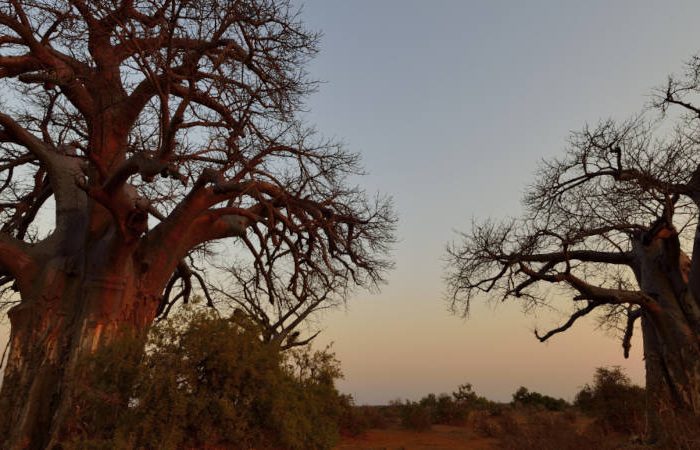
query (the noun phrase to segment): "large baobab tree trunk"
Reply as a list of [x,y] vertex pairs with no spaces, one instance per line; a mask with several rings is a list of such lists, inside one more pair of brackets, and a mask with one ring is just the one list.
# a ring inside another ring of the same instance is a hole
[[23,302],[12,309],[9,314],[11,324],[10,351],[0,398],[3,419],[0,423],[0,434],[6,437],[9,448],[44,448],[61,433],[65,418],[72,414],[70,399],[76,364],[82,356],[88,354],[121,333],[143,332],[154,319],[158,301],[154,291],[144,288],[144,282],[135,271],[132,258],[105,267],[95,263],[100,256],[99,251],[72,258],[53,258],[43,264],[28,291],[23,293]]
[[[697,402],[700,397],[700,381],[698,369],[700,358],[700,354],[691,346],[684,349],[671,348],[669,344],[662,341],[655,326],[649,317],[642,317],[642,327],[644,347],[645,371],[647,435],[649,442],[660,443],[669,436],[664,421],[682,419],[687,416],[696,416],[700,415]],[[685,328],[683,324],[679,323],[677,328]]]
[[676,416],[700,416],[700,306],[695,299],[693,285],[689,278],[691,266],[687,256],[681,252],[677,235],[674,230],[668,237],[655,239],[647,245],[635,245],[634,250],[638,257],[637,276],[640,289],[653,300],[653,306],[642,313],[642,324],[646,377],[648,433],[651,441],[664,440],[666,432],[662,423],[663,418],[672,419]]

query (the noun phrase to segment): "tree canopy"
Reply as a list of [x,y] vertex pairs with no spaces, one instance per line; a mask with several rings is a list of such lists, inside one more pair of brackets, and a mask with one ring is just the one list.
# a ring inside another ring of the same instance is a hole
[[[625,356],[629,351],[635,321],[641,317],[647,370],[647,385],[655,385],[662,379],[676,402],[696,411],[698,404],[697,365],[689,355],[697,353],[700,328],[700,261],[689,257],[698,243],[698,203],[700,199],[700,153],[697,148],[700,137],[700,110],[694,105],[700,92],[700,60],[696,58],[689,62],[685,76],[669,78],[667,85],[655,92],[653,104],[642,113],[624,121],[605,120],[571,134],[565,155],[542,163],[533,183],[525,191],[523,216],[515,219],[476,221],[457,243],[448,248],[449,267],[446,275],[451,305],[454,311],[465,314],[475,296],[484,294],[503,299],[516,297],[528,308],[563,302],[562,295],[573,300],[572,314],[560,327],[535,335],[542,341],[568,329],[580,318],[595,312],[600,313],[606,322],[621,327]],[[547,286],[562,286],[564,292],[551,293]]]
[[[326,275],[321,281],[330,287],[339,277],[360,284],[376,282],[389,264],[383,259],[393,218],[386,200],[369,201],[360,189],[347,184],[348,177],[361,173],[357,155],[319,136],[297,118],[305,97],[317,84],[306,75],[305,64],[317,51],[318,34],[305,29],[289,1],[127,1],[101,1],[5,1],[0,7],[0,73],[4,100],[0,123],[2,185],[1,198],[5,284],[18,276],[30,279],[32,256],[68,246],[80,227],[88,227],[91,235],[113,226],[121,245],[144,257],[142,270],[153,270],[164,259],[182,261],[191,251],[214,239],[235,235],[251,253],[258,276],[268,282],[274,269],[294,271],[293,288],[308,289],[310,273]],[[55,227],[48,237],[34,224],[52,198],[55,203]],[[188,270],[168,267],[175,278],[188,278]]]

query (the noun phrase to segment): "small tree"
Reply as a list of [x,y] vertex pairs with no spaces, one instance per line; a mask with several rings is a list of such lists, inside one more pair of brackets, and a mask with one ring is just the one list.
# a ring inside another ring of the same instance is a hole
[[484,397],[479,395],[475,392],[471,383],[464,383],[466,384],[459,385],[457,391],[453,392],[452,395],[456,403],[466,407],[474,409],[488,407],[494,403]]
[[638,433],[643,431],[644,399],[644,389],[631,383],[629,378],[620,367],[601,367],[596,369],[592,385],[586,385],[576,394],[575,405],[585,412],[594,415],[604,427],[615,431],[629,433]]
[[[534,332],[541,342],[567,330],[580,318],[595,312],[608,324],[620,328],[624,353],[628,356],[635,322],[641,318],[650,419],[666,408],[700,415],[700,258],[688,258],[691,246],[695,256],[699,244],[698,209],[700,202],[700,109],[693,105],[694,97],[700,93],[700,58],[689,62],[687,75],[680,79],[671,77],[665,87],[657,92],[653,107],[662,114],[649,117],[641,115],[621,123],[608,120],[571,135],[569,148],[563,157],[545,161],[525,196],[523,218],[500,221],[475,222],[459,243],[449,247],[447,282],[453,311],[466,314],[473,299],[479,294],[518,299],[527,309],[562,301],[563,294],[573,300],[571,316],[560,326],[546,333]],[[548,286],[562,287],[556,294],[549,295]],[[675,117],[669,114],[673,107],[681,110]]]

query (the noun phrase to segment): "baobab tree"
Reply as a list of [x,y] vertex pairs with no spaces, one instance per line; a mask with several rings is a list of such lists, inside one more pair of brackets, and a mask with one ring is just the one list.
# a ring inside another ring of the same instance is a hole
[[[483,294],[502,299],[514,298],[530,308],[571,299],[571,316],[558,327],[545,333],[534,332],[541,342],[569,329],[583,316],[598,314],[606,323],[620,326],[624,353],[628,356],[636,320],[641,320],[651,433],[660,434],[657,412],[669,410],[700,415],[700,260],[688,256],[697,254],[700,241],[698,218],[700,199],[700,108],[693,105],[693,97],[700,93],[700,59],[689,62],[687,75],[680,78],[671,77],[665,87],[657,91],[653,105],[642,114],[624,122],[605,121],[572,134],[565,156],[544,162],[524,197],[524,215],[518,219],[476,222],[448,251],[449,269],[446,276],[452,309],[466,314],[472,299]],[[554,294],[547,286],[562,286]]]
[[317,49],[319,35],[304,28],[297,10],[287,0],[1,0],[0,5],[0,91],[0,284],[17,292],[2,298],[10,304],[11,335],[0,400],[0,433],[8,448],[47,448],[60,440],[64,418],[71,413],[71,378],[77,360],[122,333],[142,333],[173,301],[186,300],[193,287],[207,282],[189,263],[192,253],[210,251],[209,242],[227,238],[248,255],[253,284],[286,278],[289,291],[300,292],[311,275],[317,288],[339,293],[353,286],[374,286],[390,266],[386,254],[393,232],[393,216],[387,199],[371,199],[349,179],[362,172],[356,155],[320,137],[298,119],[305,97],[316,87],[304,68]]

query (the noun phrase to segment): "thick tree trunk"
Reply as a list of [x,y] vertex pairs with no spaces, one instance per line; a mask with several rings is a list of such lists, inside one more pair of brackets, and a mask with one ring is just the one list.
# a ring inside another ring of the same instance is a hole
[[[685,420],[688,416],[700,418],[700,352],[696,343],[697,337],[691,333],[681,343],[670,336],[678,332],[687,333],[690,329],[681,321],[667,323],[661,327],[648,317],[642,317],[642,323],[646,377],[647,437],[651,443],[663,444],[669,437],[670,432],[667,428],[668,421]],[[669,330],[671,325],[675,330]]]
[[676,241],[658,240],[644,248],[637,276],[641,290],[655,300],[656,309],[643,312],[642,323],[646,377],[648,435],[651,441],[661,442],[668,437],[663,421],[685,416],[700,417],[700,308],[687,284],[687,277],[679,263],[679,252]]
[[81,263],[65,258],[54,258],[45,265],[30,292],[22,292],[22,303],[10,310],[11,330],[9,358],[0,395],[0,435],[5,436],[4,449],[41,449],[53,446],[59,437],[65,420],[71,413],[71,398],[76,364],[80,358],[122,333],[145,331],[153,321],[157,304],[155,296],[144,290],[129,258],[117,266],[87,257]]
[[647,314],[642,316],[641,323],[643,339],[645,371],[646,405],[646,436],[649,443],[656,443],[664,440],[665,432],[661,418],[669,413],[672,406],[668,380],[664,369],[664,358],[657,334],[653,323]]

